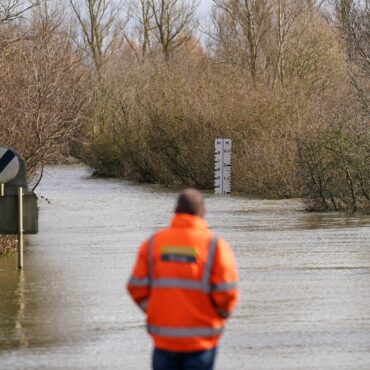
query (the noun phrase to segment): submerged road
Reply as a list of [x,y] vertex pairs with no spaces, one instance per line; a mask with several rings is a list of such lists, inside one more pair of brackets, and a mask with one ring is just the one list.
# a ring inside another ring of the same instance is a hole
[[[138,245],[155,229],[168,224],[177,194],[155,186],[139,185],[121,180],[92,178],[87,168],[81,165],[49,167],[37,192],[51,202],[40,199],[40,233],[30,237],[25,257],[25,269],[20,274],[16,269],[16,257],[0,258],[0,370],[68,369],[73,370],[139,370],[149,369],[151,345],[144,328],[143,314],[133,305],[123,287],[131,271]],[[223,370],[336,369],[370,370],[370,217],[306,213],[299,201],[276,201],[254,200],[238,197],[217,197],[209,194],[206,199],[209,224],[214,231],[228,240],[234,249],[240,272],[241,301],[228,326],[220,347],[217,369]]]

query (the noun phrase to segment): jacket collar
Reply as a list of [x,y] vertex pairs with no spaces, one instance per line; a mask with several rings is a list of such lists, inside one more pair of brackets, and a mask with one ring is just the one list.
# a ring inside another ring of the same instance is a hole
[[180,228],[188,228],[207,229],[208,225],[205,219],[201,217],[188,214],[184,214],[183,213],[179,214],[175,214],[173,218],[172,217],[171,227]]

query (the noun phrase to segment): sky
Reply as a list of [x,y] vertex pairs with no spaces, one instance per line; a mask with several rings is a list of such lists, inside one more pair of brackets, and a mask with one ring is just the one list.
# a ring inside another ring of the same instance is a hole
[[212,6],[212,0],[200,0],[199,5],[199,13],[201,16],[205,16],[210,14],[211,4]]

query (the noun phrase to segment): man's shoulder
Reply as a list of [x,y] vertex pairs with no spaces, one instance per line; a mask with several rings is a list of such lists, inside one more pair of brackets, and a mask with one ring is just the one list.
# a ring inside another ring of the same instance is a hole
[[147,239],[145,241],[146,243],[150,243],[150,242],[155,240],[153,239],[158,239],[158,237],[160,238],[169,233],[171,229],[170,227],[163,227],[158,229],[149,235]]
[[189,236],[187,237],[206,239],[210,240],[217,237],[210,229],[206,229],[190,228],[192,227],[186,228],[182,228],[169,226],[159,229],[149,236],[148,240],[155,238],[164,238],[173,236],[174,237]]

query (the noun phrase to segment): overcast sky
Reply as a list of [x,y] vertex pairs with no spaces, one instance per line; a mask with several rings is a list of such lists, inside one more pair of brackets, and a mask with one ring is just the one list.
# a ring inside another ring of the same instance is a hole
[[212,0],[200,0],[199,7],[199,11],[202,16],[210,14],[211,4],[212,6]]

